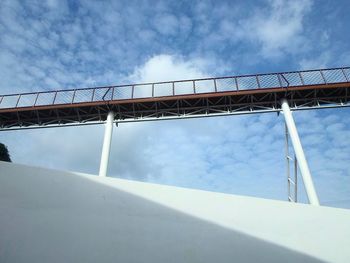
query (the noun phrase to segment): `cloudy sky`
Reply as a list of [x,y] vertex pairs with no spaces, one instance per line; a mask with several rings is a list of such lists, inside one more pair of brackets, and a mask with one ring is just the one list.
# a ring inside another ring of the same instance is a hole
[[[0,94],[46,90],[100,86],[105,85],[205,77],[342,66],[350,66],[349,17],[350,1],[301,0],[221,1],[132,1],[5,0],[1,0],[0,7]],[[222,117],[190,120],[122,124],[114,130],[109,175],[117,177],[207,190],[285,200],[287,195],[284,147],[284,129],[283,116],[274,114]],[[325,205],[350,208],[350,136],[349,109],[326,110],[298,112],[294,114],[321,203]],[[7,144],[14,162],[53,168],[97,174],[103,137],[103,125],[92,126],[0,132],[0,141]],[[300,185],[299,194],[302,202],[306,201],[304,190]]]

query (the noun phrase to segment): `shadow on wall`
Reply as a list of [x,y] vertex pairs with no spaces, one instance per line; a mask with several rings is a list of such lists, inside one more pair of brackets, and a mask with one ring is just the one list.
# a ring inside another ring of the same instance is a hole
[[13,165],[0,163],[0,262],[7,262],[169,262],[321,262],[320,260],[257,238],[210,223],[117,189],[91,181],[83,177],[75,176],[62,172],[26,167],[20,171]]

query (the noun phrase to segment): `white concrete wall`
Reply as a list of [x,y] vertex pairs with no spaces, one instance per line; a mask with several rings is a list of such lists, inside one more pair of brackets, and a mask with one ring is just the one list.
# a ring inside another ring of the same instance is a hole
[[96,176],[50,170],[0,162],[0,262],[202,262],[349,262],[350,254],[350,210],[313,206],[194,190],[136,182],[112,178],[100,178]]

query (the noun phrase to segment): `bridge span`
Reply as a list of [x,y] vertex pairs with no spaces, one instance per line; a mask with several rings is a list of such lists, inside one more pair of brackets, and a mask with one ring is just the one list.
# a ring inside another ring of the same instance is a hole
[[0,95],[0,130],[53,127],[71,125],[93,124],[102,123],[107,119],[108,112],[114,111],[115,115],[114,122],[124,122],[197,117],[281,111],[281,99],[287,99],[292,110],[347,106],[350,89],[350,67],[274,73],[224,77],[137,84],[90,88],[43,91],[29,93]]

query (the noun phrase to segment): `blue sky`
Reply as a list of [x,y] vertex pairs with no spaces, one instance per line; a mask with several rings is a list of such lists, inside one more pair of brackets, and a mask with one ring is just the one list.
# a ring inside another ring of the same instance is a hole
[[[2,0],[0,4],[0,94],[45,90],[86,87],[125,83],[180,79],[342,66],[350,66],[349,36],[348,32],[350,1],[297,0],[245,1],[72,1],[65,0],[31,1]],[[147,123],[121,124],[114,132],[109,175],[117,177],[238,194],[286,200],[286,180],[284,156],[284,130],[283,117],[275,114],[240,116]],[[328,205],[350,208],[350,126],[347,120],[350,113],[348,109],[295,112],[295,117],[321,203]],[[15,162],[97,174],[103,135],[103,126],[5,132],[0,133],[0,141],[7,144]],[[299,191],[302,201],[306,201],[302,186]]]

